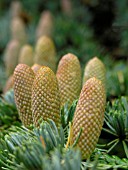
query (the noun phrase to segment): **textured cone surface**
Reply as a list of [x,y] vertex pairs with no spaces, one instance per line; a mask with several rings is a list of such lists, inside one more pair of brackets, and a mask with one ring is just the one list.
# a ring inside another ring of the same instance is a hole
[[4,95],[8,90],[11,90],[9,89],[13,88],[13,83],[14,85],[13,79],[13,75],[11,75],[8,79],[3,90]]
[[44,66],[43,65],[37,73],[33,84],[32,93],[32,107],[33,119],[35,126],[36,126],[40,125],[38,124],[41,117],[44,119],[42,120],[46,120],[49,118],[56,122],[57,127],[60,123],[60,99],[58,85],[56,77],[52,70],[49,68]]
[[11,40],[8,44],[5,51],[4,58],[5,65],[6,69],[6,73],[8,77],[9,76],[13,74],[15,68],[18,63],[18,57],[20,49],[20,45],[18,41],[16,40]]
[[29,45],[25,45],[21,48],[19,58],[19,63],[29,65],[27,66],[32,66],[33,64],[34,55],[33,48]]
[[25,44],[27,40],[27,37],[26,39],[27,35],[25,29],[25,25],[21,18],[20,17],[16,17],[12,19],[11,26],[11,35],[12,39],[15,39],[19,41],[21,45]]
[[100,135],[103,124],[104,118],[105,105],[106,101],[106,97],[104,87],[101,81],[95,78],[90,78],[85,84],[82,89],[78,103],[76,109],[73,120],[73,138],[72,143],[75,141],[78,135],[81,128],[82,128],[82,133],[78,141],[77,148],[78,146],[81,150],[83,159],[87,159],[91,154],[95,148],[97,142]]
[[90,78],[95,77],[100,80],[101,80],[105,88],[106,80],[106,70],[104,65],[101,60],[96,57],[95,57],[89,61],[85,67],[84,75],[83,80],[83,86],[85,82]]
[[38,64],[35,64],[30,68],[34,71],[35,75],[42,66]]
[[41,16],[41,19],[40,17],[39,23],[36,30],[36,37],[37,39],[44,35],[50,36],[51,37],[53,30],[53,17],[50,11],[44,11]]
[[80,93],[81,87],[81,69],[80,64],[78,59],[75,55],[68,53],[70,54],[66,54],[68,55],[63,56],[59,63],[57,73],[57,77],[59,85],[60,94],[61,100],[61,106],[62,106],[67,102],[69,102],[69,104],[72,104],[73,101],[78,98]]
[[24,64],[19,64],[16,68],[14,72],[14,87],[15,101],[19,112],[20,118],[22,122],[26,127],[33,123],[32,117],[31,102],[32,89],[32,85],[34,80],[35,75],[31,68],[28,66]]
[[39,38],[36,45],[35,50],[34,63],[35,63],[46,66],[50,67],[54,72],[56,68],[56,52],[54,44],[52,40],[46,36],[43,36]]

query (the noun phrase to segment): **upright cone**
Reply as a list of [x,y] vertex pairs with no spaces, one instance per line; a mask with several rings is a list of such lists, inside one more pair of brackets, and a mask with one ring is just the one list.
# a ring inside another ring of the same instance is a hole
[[28,127],[29,125],[33,123],[32,115],[31,104],[32,87],[32,86],[34,79],[35,75],[31,68],[28,66],[24,64],[20,64],[15,68],[14,75],[14,90],[15,100],[18,110],[20,117],[21,120],[24,125],[24,126]]
[[101,60],[96,57],[95,57],[89,61],[85,67],[84,75],[83,80],[83,86],[84,84],[89,78],[96,77],[97,79],[101,80],[105,88],[106,84],[105,86],[106,82],[106,71],[105,66],[102,62]]
[[68,101],[70,106],[74,100],[77,99],[78,99],[80,93],[81,87],[81,69],[80,64],[78,58],[74,55],[69,53],[62,57],[62,58],[59,63],[57,73],[56,75],[58,80],[60,93],[61,102],[61,106],[63,106]]
[[19,17],[15,17],[12,19],[11,26],[11,38],[17,40],[18,40],[21,45],[25,44],[27,41],[27,37],[25,25],[21,18]]
[[41,117],[45,120],[47,121],[48,117],[49,118],[56,122],[57,127],[60,123],[60,99],[58,85],[57,80],[55,75],[51,69],[43,65],[37,73],[33,84],[32,93],[32,109],[33,119],[35,126],[37,126],[39,125],[39,121]]
[[101,81],[95,78],[90,78],[85,84],[82,89],[78,103],[76,109],[73,120],[73,124],[72,131],[73,131],[71,143],[74,143],[78,135],[81,128],[82,128],[82,133],[78,141],[77,147],[79,147],[82,153],[82,158],[85,159],[89,158],[91,154],[95,148],[99,138],[103,124],[104,118],[105,105],[106,101],[106,96],[105,92],[104,87]]
[[19,63],[29,65],[27,66],[32,66],[33,65],[34,53],[32,46],[31,46],[27,44],[28,45],[25,45],[21,48],[19,56]]
[[39,38],[36,44],[35,50],[34,63],[35,63],[46,66],[50,67],[55,73],[56,67],[56,52],[54,44],[52,40],[46,36],[43,36]]
[[6,73],[8,77],[13,74],[15,68],[18,63],[18,59],[20,48],[20,43],[16,40],[11,40],[7,45],[6,50],[5,48],[4,61],[6,69]]
[[52,36],[53,30],[53,17],[51,13],[51,12],[46,10],[46,11],[43,12],[40,18],[39,23],[36,30],[36,37],[37,39],[41,37],[42,36],[46,35],[50,37]]
[[19,1],[12,1],[11,4],[10,8],[10,12],[11,18],[18,17],[19,17],[23,10],[22,5],[23,4]]

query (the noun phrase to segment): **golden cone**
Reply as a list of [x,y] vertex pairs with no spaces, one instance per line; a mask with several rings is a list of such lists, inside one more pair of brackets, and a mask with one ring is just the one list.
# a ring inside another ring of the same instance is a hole
[[105,66],[101,60],[96,57],[95,57],[89,61],[85,67],[83,79],[83,86],[84,84],[88,79],[92,77],[96,77],[97,79],[101,80],[105,88],[106,84],[106,71]]
[[49,118],[56,122],[57,127],[60,123],[60,101],[58,85],[57,80],[55,75],[51,69],[43,65],[37,73],[33,84],[32,93],[32,109],[33,119],[35,126],[37,126],[39,125],[39,121],[41,117],[45,120],[47,121],[48,117]]
[[34,53],[32,46],[28,45],[24,45],[21,49],[20,51],[19,58],[19,63],[29,65],[27,66],[32,66],[33,65]]
[[23,10],[22,7],[22,3],[19,1],[12,1],[11,4],[10,9],[10,13],[12,18],[17,17],[19,17]]
[[50,36],[51,37],[52,36],[53,28],[53,17],[50,11],[47,10],[43,12],[40,18],[39,23],[36,30],[36,39],[40,38],[42,36],[47,35],[45,36]]
[[81,69],[80,64],[78,58],[74,55],[70,53],[69,53],[65,55],[64,55],[60,61],[58,67],[56,76],[57,76],[59,86],[61,102],[61,106],[63,106],[68,101],[70,106],[74,100],[78,99],[80,93],[81,87]]
[[6,69],[6,73],[8,77],[9,76],[13,74],[15,68],[18,63],[18,57],[20,49],[20,45],[18,41],[16,40],[11,40],[7,45],[6,50],[5,48],[4,61]]
[[90,78],[85,84],[82,89],[78,103],[76,109],[73,120],[72,135],[71,143],[74,143],[78,135],[81,128],[82,128],[82,133],[78,141],[77,147],[80,148],[80,149],[82,153],[82,158],[85,159],[89,158],[91,154],[94,150],[98,141],[102,128],[104,119],[104,115],[106,99],[106,96],[104,87],[101,81],[95,78]]
[[15,17],[12,19],[11,26],[11,38],[17,40],[18,40],[21,45],[25,44],[27,41],[27,37],[25,25],[21,18],[19,17]]
[[35,50],[34,63],[35,63],[46,66],[50,67],[54,72],[56,69],[56,60],[57,60],[56,56],[56,52],[55,47],[53,42],[50,38],[46,36],[43,36],[39,38],[36,44]]
[[15,68],[14,75],[14,89],[15,101],[17,106],[21,121],[22,121],[23,125],[27,127],[31,124],[33,123],[32,115],[31,104],[32,87],[32,86],[34,79],[35,75],[31,68],[28,66],[24,64],[20,64]]

